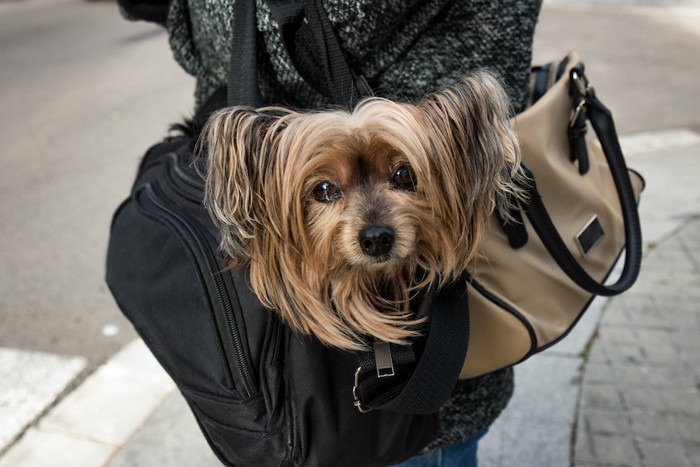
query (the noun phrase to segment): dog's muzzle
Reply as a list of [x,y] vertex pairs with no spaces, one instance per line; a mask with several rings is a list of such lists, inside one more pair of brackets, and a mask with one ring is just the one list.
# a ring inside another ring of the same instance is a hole
[[359,242],[363,252],[367,255],[372,257],[379,258],[388,254],[391,250],[393,246],[395,237],[393,229],[386,226],[371,226],[363,229],[359,235]]

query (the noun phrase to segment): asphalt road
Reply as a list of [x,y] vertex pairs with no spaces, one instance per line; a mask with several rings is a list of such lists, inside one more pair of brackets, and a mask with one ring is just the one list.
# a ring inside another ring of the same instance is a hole
[[[136,336],[121,316],[104,283],[104,260],[111,214],[127,193],[139,159],[147,146],[165,134],[168,125],[189,113],[192,102],[193,80],[182,71],[171,57],[165,32],[157,26],[123,21],[114,2],[75,0],[0,0],[0,273],[0,346],[86,357],[92,369]],[[620,133],[686,127],[700,130],[700,54],[700,16],[697,8],[691,11],[673,8],[592,8],[567,0],[546,0],[535,39],[535,62],[562,57],[568,50],[581,50],[598,93],[614,111]],[[697,7],[697,0],[686,0]]]
[[179,68],[169,52],[166,33],[159,26],[124,21],[113,1],[55,0],[0,1],[0,262],[0,346],[87,357],[90,368],[98,364],[135,337],[127,321],[121,316],[104,283],[104,262],[111,213],[127,194],[139,159],[149,144],[166,134],[168,124],[190,113],[194,81]]

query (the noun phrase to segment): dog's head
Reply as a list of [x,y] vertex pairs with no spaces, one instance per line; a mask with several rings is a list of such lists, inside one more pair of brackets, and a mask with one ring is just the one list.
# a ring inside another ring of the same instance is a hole
[[517,139],[509,127],[507,98],[500,84],[491,76],[480,71],[429,95],[414,106],[377,98],[364,100],[352,113],[340,111],[301,113],[279,108],[250,109],[237,107],[221,110],[210,118],[202,138],[207,152],[206,203],[222,235],[221,247],[236,266],[250,265],[252,287],[264,305],[276,310],[294,330],[315,335],[325,344],[348,349],[361,348],[364,335],[399,344],[418,332],[407,303],[416,290],[457,279],[475,256],[487,218],[494,209],[504,209],[513,191],[512,177],[516,174],[519,157]]

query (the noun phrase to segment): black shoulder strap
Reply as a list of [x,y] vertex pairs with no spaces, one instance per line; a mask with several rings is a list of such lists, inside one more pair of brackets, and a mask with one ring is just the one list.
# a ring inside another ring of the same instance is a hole
[[239,105],[254,107],[260,107],[262,103],[257,77],[256,61],[257,57],[257,36],[255,0],[238,0],[234,3],[232,27],[232,38],[229,67],[228,88],[228,106]]
[[[428,295],[421,306],[420,314],[426,313],[430,318],[430,326],[422,353],[415,364],[411,347],[403,347],[386,344],[374,348],[374,352],[366,352],[357,356],[360,362],[355,374],[355,386],[353,390],[356,406],[363,412],[375,409],[381,409],[407,413],[427,414],[436,412],[449,398],[459,377],[467,353],[470,328],[466,274],[452,284]],[[389,349],[391,356],[386,354]]]
[[296,34],[297,38],[294,50],[290,50],[288,42],[287,46],[292,56],[297,58],[296,63],[297,69],[305,78],[320,71],[324,78],[321,92],[329,96],[335,105],[344,105],[351,108],[363,97],[372,94],[363,78],[355,75],[345,58],[336,35],[320,0],[304,0],[304,10],[307,21],[301,23]]
[[[283,1],[275,1],[269,0],[268,4],[274,19],[278,24],[288,51],[301,75],[321,92],[330,97],[334,104],[352,108],[361,98],[371,95],[371,90],[362,76],[355,75],[346,61],[336,35],[322,5],[320,0],[304,0],[302,9],[296,4]],[[237,0],[234,5],[233,18],[233,34],[231,48],[228,87],[228,104],[258,107],[262,105],[257,76],[257,38],[255,0]]]

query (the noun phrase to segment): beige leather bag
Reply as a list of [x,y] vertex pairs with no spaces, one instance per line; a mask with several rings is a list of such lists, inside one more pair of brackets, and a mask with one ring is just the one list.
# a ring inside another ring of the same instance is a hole
[[[460,377],[467,378],[478,376],[519,362],[557,342],[571,330],[596,295],[615,295],[628,289],[637,278],[641,263],[641,235],[637,210],[637,205],[644,183],[640,175],[627,169],[617,138],[611,114],[597,99],[585,76],[581,58],[571,53],[565,60],[533,69],[531,105],[512,121],[521,141],[524,166],[531,172],[534,182],[529,188],[530,202],[514,215],[521,213],[522,223],[512,223],[504,227],[495,215],[472,274],[469,290],[470,332],[467,356]],[[625,267],[618,280],[612,285],[603,285],[625,248]],[[587,119],[595,131],[596,139],[591,133]]]

